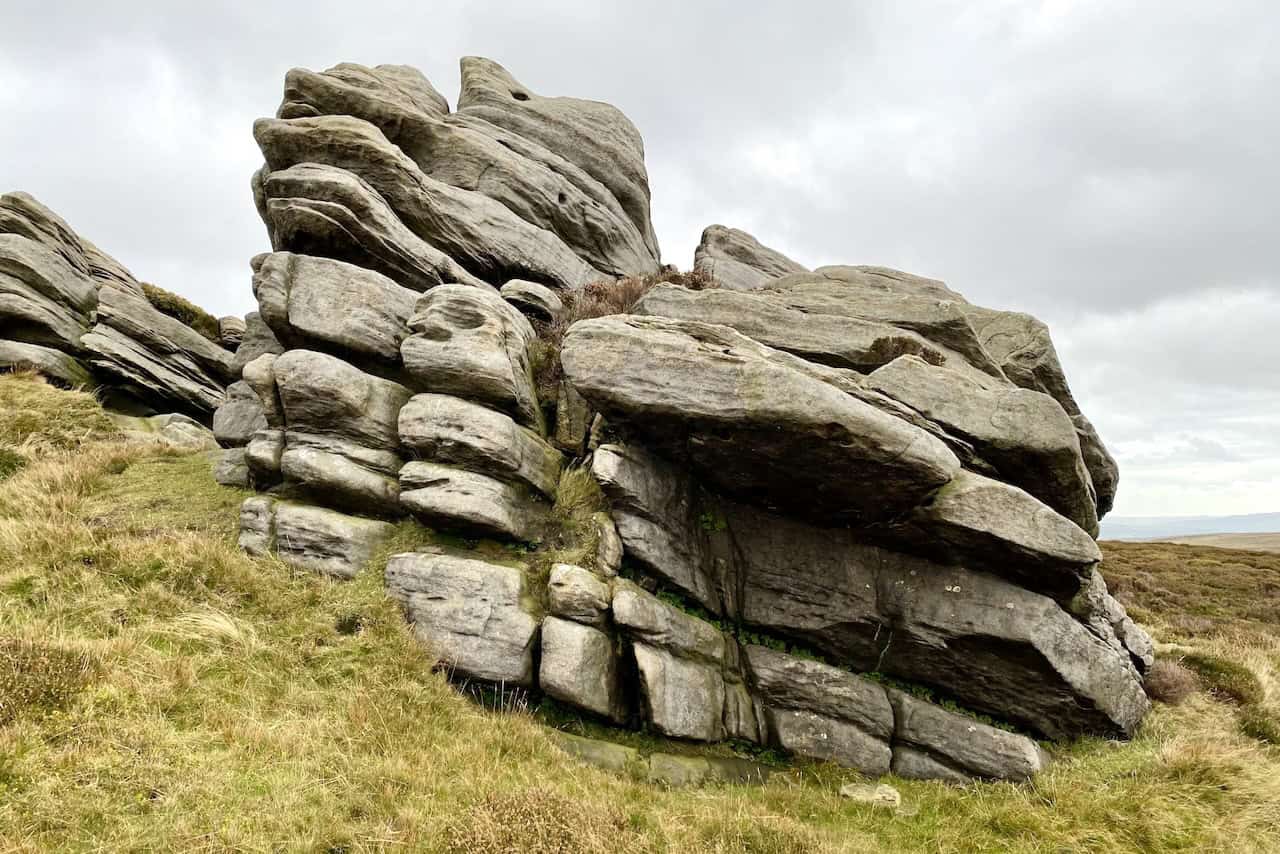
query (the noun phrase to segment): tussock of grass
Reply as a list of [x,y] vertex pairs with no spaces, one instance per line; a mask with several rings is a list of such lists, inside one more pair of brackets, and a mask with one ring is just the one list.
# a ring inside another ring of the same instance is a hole
[[64,709],[92,678],[95,668],[93,659],[85,653],[42,641],[23,638],[0,637],[0,727],[10,724],[21,714],[28,712],[45,713]]
[[200,307],[180,296],[153,284],[143,282],[142,288],[149,303],[160,312],[181,322],[190,327],[207,339],[216,343],[220,343],[220,330],[218,320]]
[[1197,674],[1207,689],[1216,695],[1244,705],[1252,705],[1262,702],[1264,695],[1262,686],[1256,675],[1243,664],[1213,655],[1202,653],[1195,653],[1182,657],[1182,664]]
[[0,480],[6,479],[27,465],[27,458],[11,448],[0,446]]
[[[94,658],[94,675],[49,714],[22,713],[0,728],[0,850],[489,851],[554,850],[772,852],[1280,851],[1280,753],[1241,731],[1240,709],[1198,692],[1177,707],[1159,706],[1132,743],[1087,740],[1057,751],[1057,762],[1030,784],[952,786],[892,779],[908,808],[897,815],[855,806],[837,796],[838,786],[858,776],[827,765],[801,764],[781,769],[766,785],[666,790],[579,764],[557,749],[547,730],[528,714],[491,714],[459,696],[437,672],[382,588],[383,553],[348,584],[291,570],[275,560],[247,558],[233,545],[236,510],[244,493],[214,485],[205,459],[105,441],[40,456],[0,485],[0,637],[32,639]],[[1274,714],[1280,635],[1231,630],[1183,649],[1235,661],[1255,672],[1266,696],[1258,707]],[[394,548],[414,548],[425,534],[406,523]]]
[[11,452],[30,451],[26,456],[37,455],[43,452],[75,449],[85,444],[117,437],[120,431],[107,416],[94,396],[88,392],[62,390],[50,385],[33,372],[0,375],[0,447],[7,447]]
[[1196,690],[1197,682],[1195,674],[1174,660],[1162,657],[1156,660],[1147,675],[1145,684],[1146,690],[1151,699],[1170,705],[1176,705],[1182,702]]

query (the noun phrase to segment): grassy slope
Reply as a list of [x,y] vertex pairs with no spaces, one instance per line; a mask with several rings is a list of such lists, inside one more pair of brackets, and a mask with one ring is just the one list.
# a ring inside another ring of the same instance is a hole
[[[1087,741],[1059,751],[1058,762],[1032,784],[967,786],[897,781],[908,809],[889,815],[839,799],[838,784],[857,776],[829,767],[801,765],[763,786],[664,791],[576,764],[560,753],[531,715],[488,713],[452,691],[412,640],[398,611],[381,593],[379,558],[351,584],[295,573],[273,560],[250,560],[233,547],[240,492],[213,485],[203,458],[114,443],[107,428],[72,442],[63,423],[70,402],[92,419],[92,401],[18,377],[0,377],[0,444],[16,445],[12,412],[22,410],[28,463],[0,485],[0,850],[605,851],[1232,851],[1280,851],[1280,752],[1240,733],[1236,708],[1201,692],[1178,707],[1158,707],[1133,743]],[[1206,550],[1143,544],[1106,549],[1122,593],[1164,640],[1246,664],[1258,675],[1266,710],[1280,704],[1280,635],[1274,610],[1258,615],[1256,591],[1280,586],[1280,559],[1253,560],[1241,582],[1232,582],[1234,553],[1213,552],[1210,565],[1195,562]],[[405,526],[400,548],[416,536]]]

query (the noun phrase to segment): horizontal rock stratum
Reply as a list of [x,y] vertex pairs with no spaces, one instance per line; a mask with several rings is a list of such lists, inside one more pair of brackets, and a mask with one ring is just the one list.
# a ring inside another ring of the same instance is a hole
[[[697,742],[743,740],[876,773],[945,780],[1030,778],[1049,760],[1033,738],[1129,737],[1146,714],[1151,642],[1106,590],[1094,537],[1119,483],[1116,465],[1073,397],[1045,326],[1030,316],[974,306],[940,280],[866,264],[809,268],[736,228],[708,226],[688,274],[663,267],[650,215],[650,192],[639,130],[613,105],[539,94],[490,59],[465,58],[456,109],[414,68],[348,65],[288,72],[280,109],[253,128],[265,162],[251,183],[272,250],[251,261],[258,311],[246,317],[215,426],[227,453],[218,476],[280,497],[252,497],[242,508],[242,545],[336,577],[349,577],[389,536],[389,521],[409,518],[450,537],[387,561],[384,579],[428,653],[450,677],[543,694],[603,721]],[[33,249],[9,262],[36,268],[44,315],[30,309],[28,347],[63,343],[86,329],[92,293],[58,261]],[[225,369],[193,347],[190,374]],[[120,274],[99,261],[100,278]]]

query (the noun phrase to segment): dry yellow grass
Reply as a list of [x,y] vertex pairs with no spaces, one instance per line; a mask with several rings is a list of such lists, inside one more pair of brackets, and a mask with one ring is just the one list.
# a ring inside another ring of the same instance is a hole
[[[457,695],[431,667],[381,588],[382,555],[349,584],[293,572],[276,561],[249,559],[234,548],[235,511],[244,494],[212,484],[205,459],[105,439],[47,452],[0,484],[0,636],[7,643],[42,642],[91,663],[56,699],[0,725],[0,851],[230,851],[941,852],[1176,851],[1245,854],[1280,850],[1280,752],[1244,732],[1235,706],[1200,691],[1176,707],[1159,706],[1133,742],[1087,741],[1057,750],[1057,762],[1032,784],[953,786],[894,780],[908,809],[893,815],[843,801],[837,786],[857,775],[826,766],[800,765],[761,785],[667,791],[578,764],[559,751],[533,715],[489,713]],[[1199,652],[1247,666],[1263,687],[1262,709],[1275,710],[1280,642],[1259,614],[1231,616],[1247,599],[1228,597],[1209,634],[1188,635],[1177,627],[1176,603],[1193,596],[1170,567],[1163,594],[1132,592],[1130,600],[1147,614],[1166,653]],[[405,526],[398,548],[419,534]],[[0,378],[0,387],[28,379]]]

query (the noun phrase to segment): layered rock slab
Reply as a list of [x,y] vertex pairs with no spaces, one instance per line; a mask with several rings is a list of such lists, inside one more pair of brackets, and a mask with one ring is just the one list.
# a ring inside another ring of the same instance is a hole
[[348,515],[324,508],[281,501],[269,497],[261,496],[248,499],[241,506],[239,546],[251,555],[260,556],[274,553],[284,562],[296,567],[345,579],[353,578],[372,557],[377,548],[389,537],[393,529],[389,523]]
[[817,366],[767,347],[724,327],[650,317],[614,316],[578,322],[563,341],[562,362],[569,381],[609,422],[627,425],[643,434],[646,442],[684,460],[711,486],[805,516],[837,522],[868,522],[888,517],[916,505],[960,471],[960,461],[938,438],[843,391]]
[[540,624],[530,612],[522,570],[471,559],[424,553],[407,553],[392,556],[388,562],[385,579],[388,592],[402,604],[417,636],[437,655],[439,665],[455,677],[511,686],[532,687],[534,683],[534,657]]
[[[698,491],[686,472],[658,457],[626,447],[604,446],[597,453],[596,469],[611,503],[628,560],[698,598],[705,607],[760,630],[799,641],[861,671],[878,671],[933,686],[968,705],[1058,739],[1091,732],[1132,733],[1148,707],[1138,674],[1107,630],[1077,619],[1053,600],[991,574],[983,564],[947,564],[871,544],[856,529],[820,527]],[[1062,576],[1081,584],[1074,568]]]
[[705,228],[694,254],[694,269],[705,273],[717,281],[722,287],[732,291],[755,290],[776,278],[790,274],[809,272],[806,268],[778,251],[765,246],[747,232],[717,224]]

